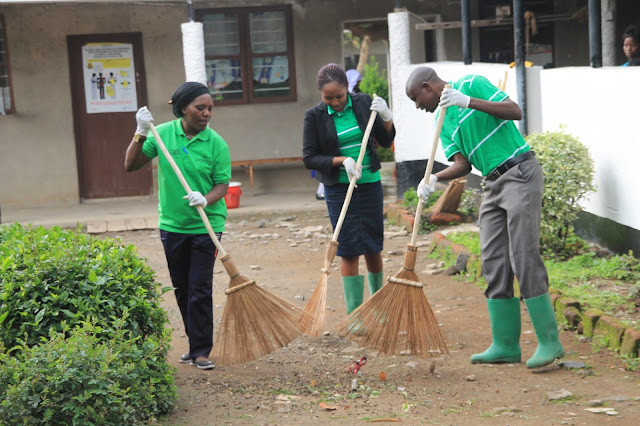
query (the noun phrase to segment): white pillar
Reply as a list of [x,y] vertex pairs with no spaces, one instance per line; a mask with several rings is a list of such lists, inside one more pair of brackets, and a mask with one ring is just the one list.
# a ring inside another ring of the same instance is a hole
[[603,66],[616,66],[616,54],[618,49],[622,50],[622,41],[617,38],[615,21],[616,15],[615,4],[615,0],[601,0],[601,26],[602,54]]

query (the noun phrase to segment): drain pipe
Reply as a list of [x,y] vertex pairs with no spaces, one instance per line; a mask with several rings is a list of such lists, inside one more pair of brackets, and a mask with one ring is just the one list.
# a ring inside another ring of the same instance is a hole
[[195,20],[195,13],[192,0],[187,0],[188,8],[188,16],[189,22],[194,22]]
[[602,68],[602,51],[601,18],[601,0],[589,0],[588,4],[589,12],[589,33],[590,55],[590,65],[594,68]]
[[524,12],[522,5],[522,0],[513,0],[514,36],[514,55],[516,67],[516,77],[518,102],[523,114],[523,116],[519,123],[520,132],[524,137],[528,134],[527,111],[526,75],[525,60],[526,56],[525,39]]
[[463,61],[465,65],[470,65],[472,62],[472,53],[471,32],[470,9],[470,0],[461,0],[461,13],[462,35],[462,43]]

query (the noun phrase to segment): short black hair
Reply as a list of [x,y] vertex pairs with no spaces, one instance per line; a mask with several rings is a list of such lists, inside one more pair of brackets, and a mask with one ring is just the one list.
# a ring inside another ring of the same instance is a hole
[[633,25],[628,26],[624,32],[623,35],[623,40],[630,37],[634,39],[636,42],[640,43],[640,25],[635,25],[631,24]]

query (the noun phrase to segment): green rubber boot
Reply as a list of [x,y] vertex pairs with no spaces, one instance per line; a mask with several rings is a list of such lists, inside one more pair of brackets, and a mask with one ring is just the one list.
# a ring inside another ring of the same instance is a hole
[[538,368],[553,363],[556,359],[564,356],[564,351],[559,339],[557,324],[549,293],[543,295],[524,300],[529,313],[538,341],[538,345],[534,354],[526,363],[526,368]]
[[344,276],[342,277],[345,299],[347,310],[347,314],[349,314],[354,310],[361,305],[363,301],[364,283],[364,276],[360,275],[356,276]]
[[374,273],[367,271],[367,279],[370,292],[370,296],[373,296],[383,285],[383,272]]
[[492,340],[491,346],[485,351],[471,356],[471,364],[513,363],[521,361],[521,350],[519,342],[521,330],[521,323],[520,302],[518,298],[511,298],[507,299],[487,299],[488,310],[491,322]]

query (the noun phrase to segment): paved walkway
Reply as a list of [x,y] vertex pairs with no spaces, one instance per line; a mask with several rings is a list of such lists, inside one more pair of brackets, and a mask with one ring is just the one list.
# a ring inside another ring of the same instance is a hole
[[[141,229],[157,229],[158,224],[157,201],[148,197],[135,197],[126,199],[113,199],[74,204],[33,206],[23,208],[2,206],[2,223],[12,223],[17,222],[25,225],[30,224],[35,226],[71,228],[82,227],[89,233],[114,232]],[[326,212],[325,202],[316,200],[313,193],[292,192],[282,194],[242,195],[239,208],[229,210],[229,218],[268,214],[281,214],[310,211]]]

